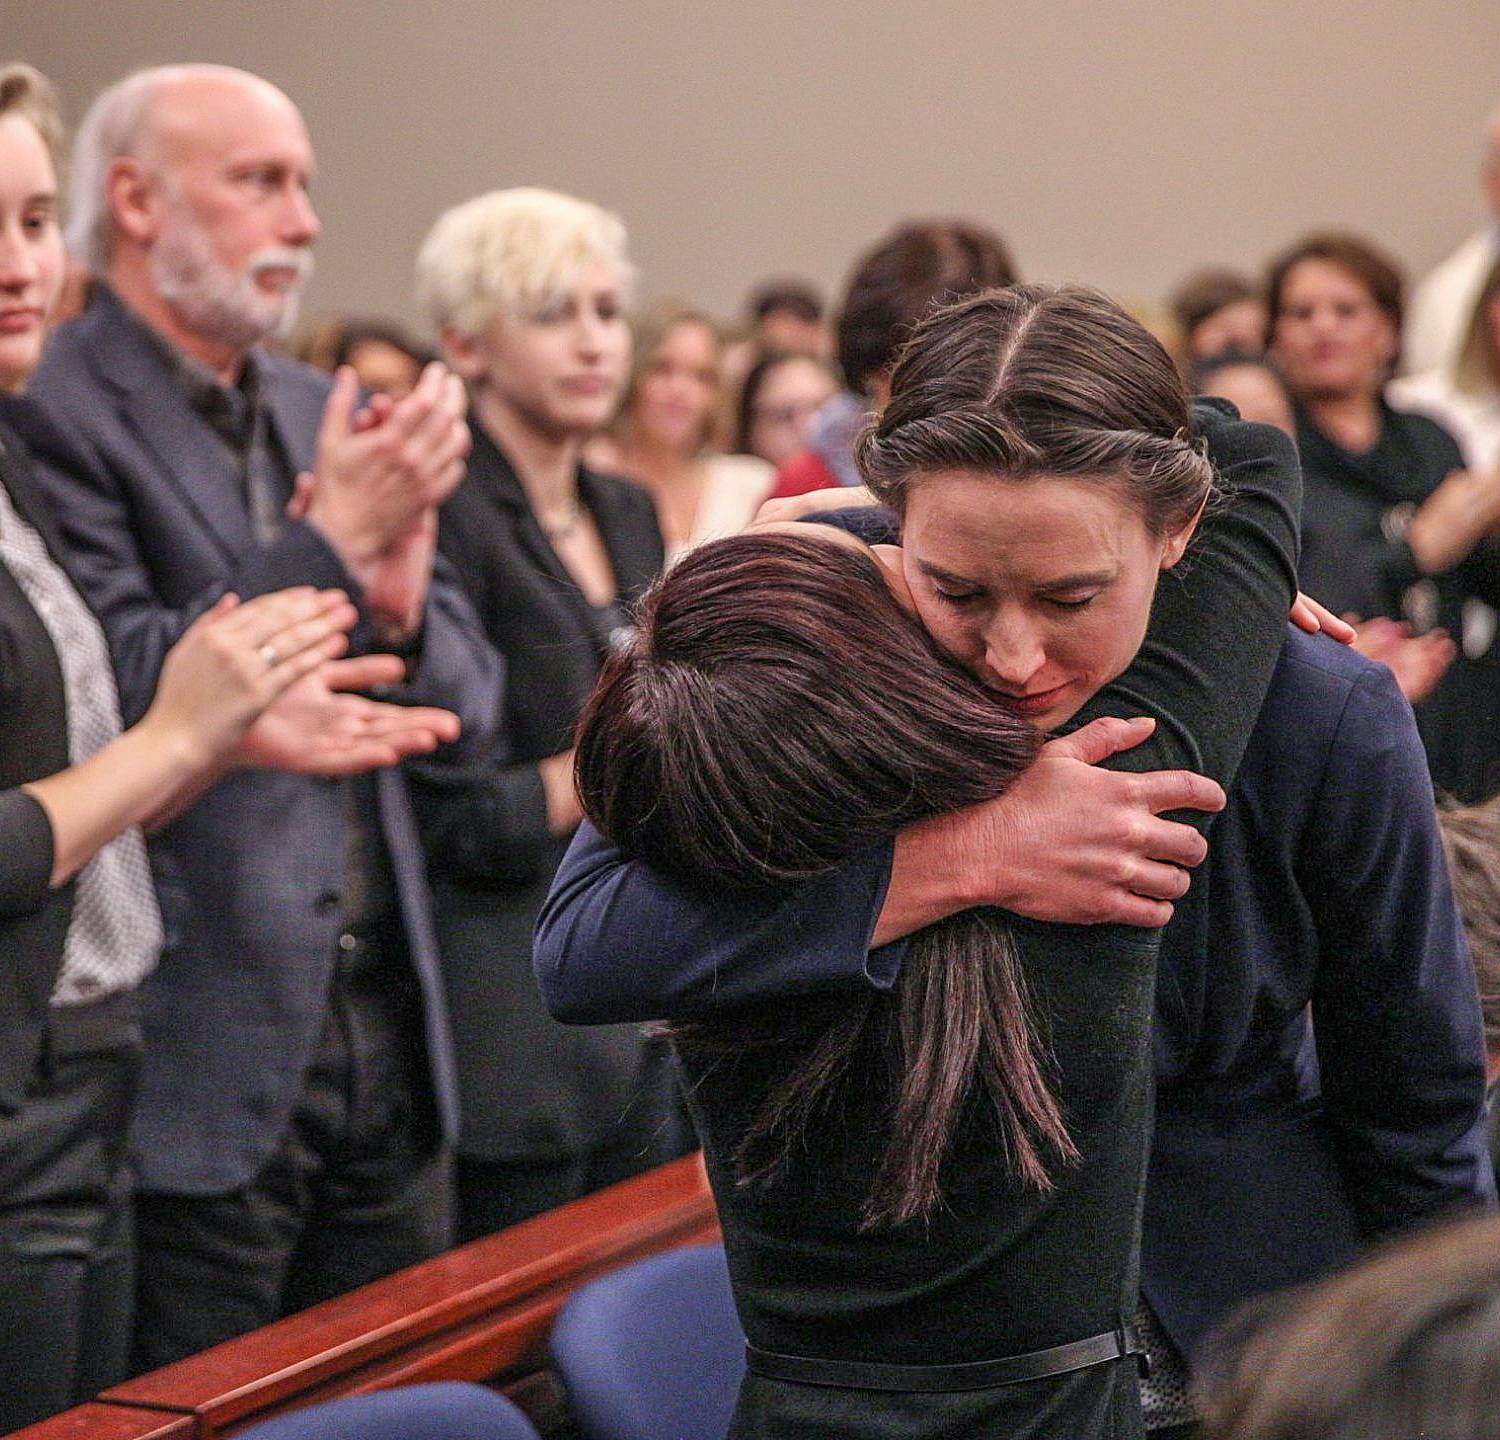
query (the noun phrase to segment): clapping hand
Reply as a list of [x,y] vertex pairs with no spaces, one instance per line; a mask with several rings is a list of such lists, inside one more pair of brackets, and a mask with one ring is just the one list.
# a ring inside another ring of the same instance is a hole
[[287,691],[347,648],[347,634],[358,614],[344,593],[303,586],[267,594],[243,603],[228,593],[189,626],[165,658],[155,697],[141,725],[166,748],[180,748],[193,770],[213,766],[241,737],[257,716]]
[[291,518],[308,520],[322,532],[363,590],[367,608],[388,642],[403,640],[420,625],[435,546],[435,511],[461,481],[470,445],[462,383],[437,362],[427,367],[413,392],[397,403],[379,395],[360,409],[353,371],[340,370],[324,412],[313,475],[300,477],[288,513]]
[[248,730],[233,757],[236,764],[278,769],[298,774],[349,776],[396,763],[409,756],[427,753],[459,737],[459,717],[443,709],[404,706],[374,700],[354,692],[399,682],[405,672],[401,660],[391,655],[373,655],[328,662],[290,687]]
[[1389,667],[1406,699],[1413,704],[1425,699],[1434,689],[1457,655],[1457,646],[1445,630],[1437,629],[1414,636],[1408,623],[1381,617],[1365,621],[1357,621],[1354,648],[1367,657]]
[[307,517],[358,564],[401,536],[423,510],[441,504],[461,480],[471,443],[465,419],[465,397],[462,383],[439,362],[431,363],[411,393],[398,402],[375,396],[369,406],[359,408],[357,379],[346,366],[337,373],[319,431],[314,472],[317,481]]
[[1460,563],[1487,536],[1500,527],[1500,466],[1487,471],[1453,471],[1418,508],[1406,530],[1406,540],[1419,567],[1427,575],[1442,573]]

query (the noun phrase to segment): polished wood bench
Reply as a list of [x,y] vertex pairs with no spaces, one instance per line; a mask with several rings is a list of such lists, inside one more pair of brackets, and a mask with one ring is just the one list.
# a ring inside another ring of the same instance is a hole
[[325,1399],[432,1380],[467,1379],[495,1384],[523,1406],[544,1429],[556,1427],[560,1414],[547,1353],[547,1334],[563,1302],[581,1285],[603,1273],[655,1253],[718,1238],[717,1220],[699,1156],[694,1154],[104,1392],[95,1401],[14,1434],[11,1440],[214,1440],[275,1414]]

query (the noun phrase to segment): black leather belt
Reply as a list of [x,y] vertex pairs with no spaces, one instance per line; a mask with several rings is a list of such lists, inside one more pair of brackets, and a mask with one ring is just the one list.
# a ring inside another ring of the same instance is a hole
[[768,1378],[818,1386],[894,1392],[933,1393],[981,1390],[1054,1376],[1130,1356],[1144,1357],[1144,1350],[1126,1325],[1114,1330],[1064,1344],[987,1361],[940,1365],[900,1365],[821,1359],[768,1352],[746,1343],[747,1368],[753,1373]]

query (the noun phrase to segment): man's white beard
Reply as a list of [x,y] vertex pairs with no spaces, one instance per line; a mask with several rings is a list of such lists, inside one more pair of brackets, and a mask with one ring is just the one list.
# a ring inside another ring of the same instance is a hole
[[[191,215],[179,209],[150,252],[150,274],[154,288],[190,331],[244,352],[266,339],[288,334],[296,322],[301,290],[312,270],[312,256],[305,248],[273,247],[254,253],[241,274],[232,273],[217,260],[205,231]],[[268,269],[294,270],[298,278],[286,292],[263,291],[256,282],[258,275]]]

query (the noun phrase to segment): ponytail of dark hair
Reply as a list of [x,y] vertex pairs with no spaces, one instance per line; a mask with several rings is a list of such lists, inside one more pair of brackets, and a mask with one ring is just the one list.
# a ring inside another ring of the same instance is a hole
[[[870,554],[809,529],[809,534],[762,533],[730,537],[693,550],[659,581],[643,602],[638,631],[607,663],[577,735],[577,777],[585,811],[604,835],[662,870],[718,887],[786,882],[830,871],[910,823],[997,796],[1035,755],[1039,734],[998,707],[974,679],[943,655],[891,594]],[[893,1226],[929,1213],[941,1200],[940,1170],[963,1116],[976,1099],[1025,1183],[1049,1190],[1049,1165],[1078,1155],[1048,1082],[1014,946],[999,912],[972,910],[916,934],[894,991],[758,1007],[755,1013],[674,1026],[675,1043],[703,1054],[733,1054],[764,1045],[786,1048],[785,1078],[764,1096],[735,1157],[740,1183],[770,1183],[831,1114],[858,1061],[896,1054],[887,1146],[864,1205],[865,1228]]]

